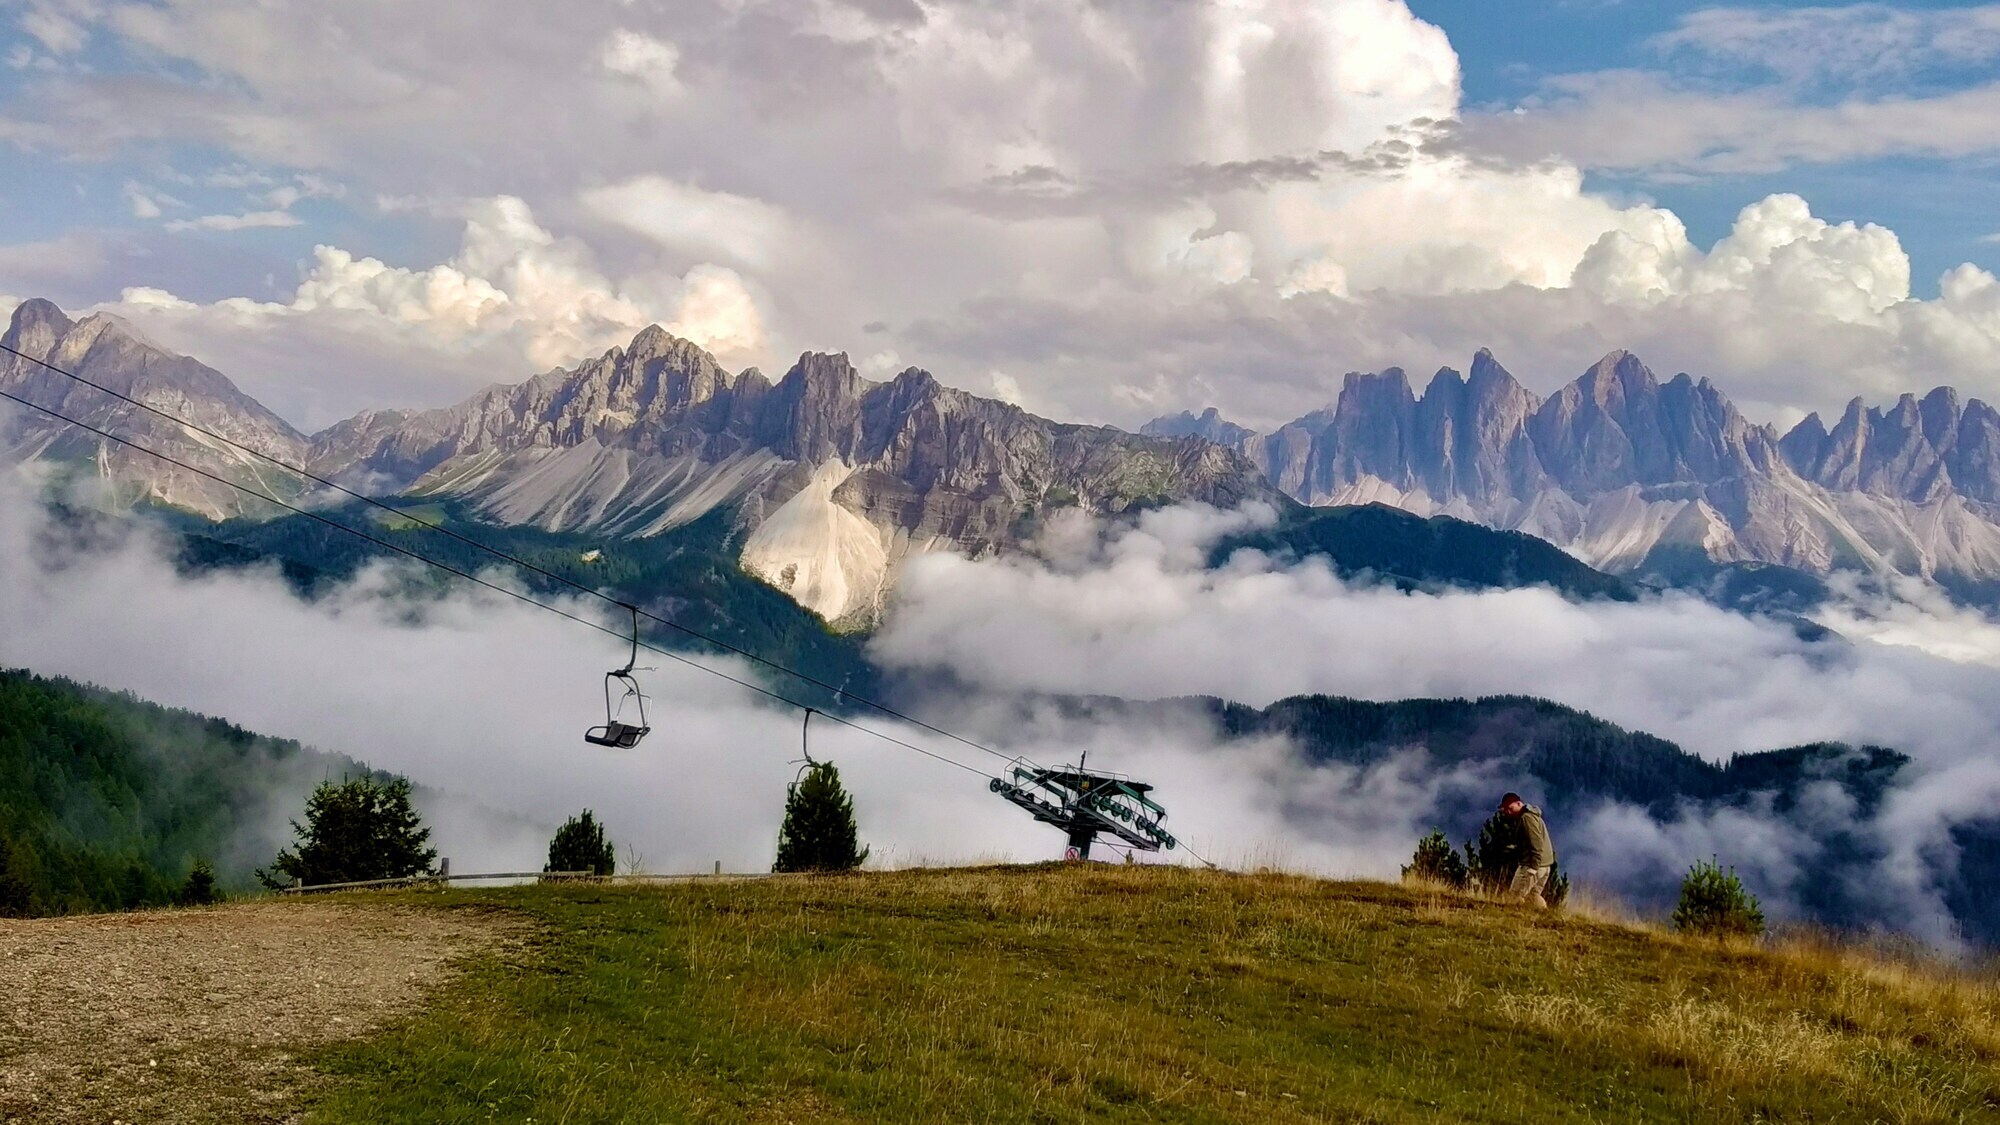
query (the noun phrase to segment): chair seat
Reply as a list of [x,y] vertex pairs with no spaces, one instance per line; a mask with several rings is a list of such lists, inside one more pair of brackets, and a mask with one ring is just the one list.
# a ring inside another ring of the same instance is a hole
[[626,724],[613,721],[604,726],[591,728],[586,733],[584,737],[587,742],[597,745],[615,748],[627,749],[635,747],[644,736],[650,732],[650,727]]

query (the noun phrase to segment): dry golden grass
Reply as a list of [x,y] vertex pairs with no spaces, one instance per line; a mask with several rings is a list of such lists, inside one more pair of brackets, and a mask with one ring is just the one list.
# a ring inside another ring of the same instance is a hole
[[926,871],[649,888],[532,888],[403,896],[444,908],[503,904],[534,916],[547,936],[526,962],[494,958],[413,1023],[324,1057],[348,1081],[317,1109],[321,1120],[974,1121],[1975,1121],[2000,1119],[1999,999],[1989,976],[1797,938],[1765,949],[1690,941],[1623,921],[1604,903],[1559,917],[1431,889],[1150,867],[1093,866]]

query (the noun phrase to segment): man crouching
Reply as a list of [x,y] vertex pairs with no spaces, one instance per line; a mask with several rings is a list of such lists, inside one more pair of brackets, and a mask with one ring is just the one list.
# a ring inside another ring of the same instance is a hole
[[1542,812],[1538,807],[1526,804],[1518,793],[1508,792],[1501,800],[1499,811],[1511,819],[1517,829],[1510,847],[1516,867],[1506,895],[1512,901],[1529,903],[1546,910],[1549,905],[1543,894],[1551,875],[1556,856]]

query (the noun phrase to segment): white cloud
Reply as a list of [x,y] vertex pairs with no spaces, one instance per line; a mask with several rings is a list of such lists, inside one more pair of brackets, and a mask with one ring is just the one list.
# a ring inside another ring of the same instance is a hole
[[1698,10],[1683,17],[1678,27],[1653,39],[1653,47],[1671,56],[1692,55],[1770,71],[1791,82],[1827,79],[1858,81],[1903,77],[1927,67],[1972,65],[2000,56],[2000,5],[1922,9],[1868,3],[1795,9],[1721,7]]
[[[1984,273],[1954,272],[1940,298],[1911,301],[1906,256],[1884,228],[1821,223],[1782,195],[1756,204],[1722,246],[1695,248],[1671,212],[1587,188],[1585,167],[1684,173],[1899,151],[1972,154],[2000,147],[2000,87],[1973,85],[1898,98],[1867,90],[1806,100],[1789,86],[1681,88],[1642,72],[1569,76],[1512,115],[1464,111],[1452,46],[1398,0],[1252,0],[1229,4],[948,3],[869,13],[830,3],[756,8],[694,0],[667,16],[640,9],[523,9],[500,26],[476,5],[444,1],[395,15],[341,6],[183,1],[108,10],[92,30],[177,65],[143,75],[71,75],[27,88],[0,112],[0,134],[92,158],[177,142],[221,147],[252,214],[312,196],[311,175],[420,225],[426,200],[519,198],[556,237],[530,254],[555,271],[548,286],[517,269],[512,281],[462,261],[389,264],[362,288],[439,286],[439,302],[481,301],[480,282],[505,295],[457,345],[438,334],[467,320],[444,307],[348,350],[315,409],[396,401],[375,392],[442,364],[452,385],[519,378],[550,359],[609,344],[634,316],[684,324],[748,361],[813,349],[889,351],[980,391],[1002,369],[1029,403],[1060,416],[1124,423],[1210,401],[1252,421],[1284,420],[1324,403],[1346,369],[1459,363],[1486,345],[1544,392],[1614,347],[1635,348],[1657,367],[1708,373],[1751,408],[1785,417],[1924,381],[1956,381],[1970,393],[2000,394],[2000,346],[1984,325]],[[246,383],[320,378],[290,361],[341,337],[328,324],[368,325],[362,304],[295,318],[290,349],[229,343],[218,315],[213,333],[180,337]],[[133,285],[210,292],[185,254],[103,273],[97,296]],[[1981,51],[1928,24],[1919,39],[1940,59]],[[359,251],[347,265],[308,263],[316,282],[372,266]],[[1701,57],[1724,58],[1724,28],[1712,24]],[[28,275],[0,274],[0,288],[33,292]],[[353,45],[342,53],[298,49],[329,40]]]
[[136,183],[129,182],[125,185],[124,193],[131,210],[133,217],[140,219],[152,219],[160,217],[162,213],[161,205],[151,194]]
[[100,15],[100,5],[90,0],[70,5],[50,3],[46,0],[33,0],[19,19],[21,30],[41,43],[45,49],[56,55],[75,55],[87,45],[90,34],[87,23]]
[[678,48],[670,42],[655,38],[642,32],[619,29],[604,43],[600,56],[601,64],[607,71],[637,79],[659,95],[679,95],[683,90],[676,73],[680,57]]
[[260,228],[281,228],[299,226],[303,220],[285,210],[265,210],[236,214],[211,214],[192,219],[171,221],[165,224],[165,229],[176,232],[194,230],[233,231]]
[[603,218],[649,237],[668,250],[713,261],[732,262],[758,271],[772,267],[784,253],[795,250],[800,234],[786,212],[763,201],[729,193],[707,191],[653,174],[582,192],[582,204]]
[[1616,71],[1566,76],[1550,81],[1542,95],[1514,111],[1468,117],[1459,143],[1468,150],[1513,161],[1562,160],[1590,169],[1662,175],[1772,173],[1794,166],[1904,156],[1950,159],[2000,152],[2000,83],[1976,84],[1925,96],[1855,94],[1829,104],[1800,101],[1786,90],[1761,87],[1740,91],[1691,87],[1650,72]]
[[1183,508],[1145,514],[1131,529],[1106,531],[1088,520],[1059,530],[1039,559],[976,562],[946,555],[912,560],[874,652],[893,666],[949,670],[967,683],[1005,692],[1101,693],[1129,697],[1211,694],[1259,705],[1287,695],[1323,692],[1377,699],[1525,694],[1544,696],[1674,740],[1715,761],[1743,752],[1822,740],[1884,743],[1946,762],[2000,750],[1994,731],[2000,716],[2000,671],[1977,663],[1949,662],[1906,645],[1805,643],[1782,623],[1755,620],[1677,595],[1636,603],[1573,603],[1546,589],[1427,594],[1343,582],[1316,559],[1289,565],[1246,551],[1218,571],[1203,570],[1207,543],[1257,516]]
[[[459,253],[427,269],[398,266],[321,244],[288,301],[263,302],[240,298],[197,304],[155,287],[130,287],[104,308],[127,315],[167,347],[188,351],[232,374],[254,395],[306,426],[330,422],[363,405],[386,406],[452,401],[490,382],[522,379],[527,363],[544,370],[626,342],[637,330],[655,321],[734,362],[756,359],[768,343],[760,303],[742,277],[725,267],[701,263],[680,276],[649,270],[615,281],[602,272],[591,249],[577,240],[557,237],[539,224],[524,202],[505,196],[468,204]],[[292,379],[312,361],[325,364],[306,387]],[[385,367],[383,353],[403,356],[403,363]]]

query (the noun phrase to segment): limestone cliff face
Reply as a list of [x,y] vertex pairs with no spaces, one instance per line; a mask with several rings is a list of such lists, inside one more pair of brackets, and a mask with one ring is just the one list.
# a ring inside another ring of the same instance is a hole
[[1401,370],[1349,375],[1335,404],[1264,435],[1231,424],[1214,411],[1156,421],[1145,432],[1188,432],[1242,451],[1289,495],[1311,504],[1382,501],[1424,513],[1440,512],[1549,538],[1596,566],[1614,570],[1640,569],[1661,549],[1694,549],[1718,561],[1757,560],[1822,572],[1847,567],[1980,581],[2000,577],[2000,411],[1941,387],[1921,399],[1906,395],[1887,412],[1852,403],[1830,431],[1815,414],[1783,435],[1748,422],[1711,381],[1681,374],[1663,383],[1631,353],[1613,352],[1546,400],[1539,400],[1482,350],[1467,377],[1441,369],[1418,398]]
[[[99,313],[75,322],[49,301],[34,298],[19,305],[1,342],[33,359],[0,352],[0,388],[93,426],[131,438],[193,466],[283,498],[302,492],[299,478],[35,363],[38,359],[267,454],[297,463],[305,456],[305,438],[217,372],[185,356],[171,354],[148,343],[117,318]],[[100,499],[122,503],[157,502],[217,518],[274,510],[240,491],[12,403],[0,402],[0,462],[44,461],[68,471],[72,480],[95,482]]]

